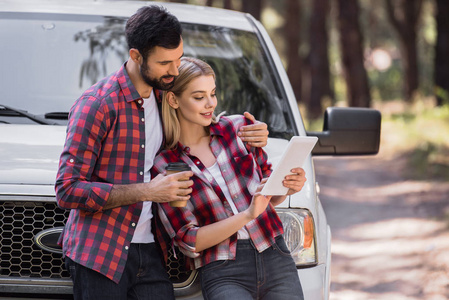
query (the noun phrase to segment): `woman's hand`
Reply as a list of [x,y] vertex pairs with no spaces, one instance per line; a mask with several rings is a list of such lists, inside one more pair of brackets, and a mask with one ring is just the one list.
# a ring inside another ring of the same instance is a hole
[[270,202],[271,196],[264,196],[259,193],[267,179],[264,179],[256,190],[256,192],[252,199],[250,206],[245,210],[228,218],[200,227],[198,230],[196,239],[195,250],[198,253],[213,246],[214,246],[228,238],[239,230],[249,222],[258,217],[262,213],[263,213]]
[[251,220],[256,218],[262,213],[265,211],[271,199],[271,196],[265,196],[261,194],[260,193],[264,185],[267,180],[267,178],[266,178],[261,181],[261,183],[256,190],[256,192],[253,196],[250,206],[248,207],[246,211],[251,219]]
[[286,176],[283,182],[283,185],[288,188],[289,188],[287,195],[291,195],[301,191],[306,181],[305,172],[302,168],[295,168],[290,171],[294,174],[291,174]]

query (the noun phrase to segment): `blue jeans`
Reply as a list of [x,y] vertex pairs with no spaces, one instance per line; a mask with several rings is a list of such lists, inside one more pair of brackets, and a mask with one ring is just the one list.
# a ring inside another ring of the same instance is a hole
[[209,300],[227,300],[232,299],[237,300],[252,299],[275,300],[291,300],[295,299],[304,300],[302,289],[295,264],[282,236],[276,238],[276,244],[261,253],[258,252],[250,240],[238,240],[236,258],[236,260],[223,260],[213,262],[205,266],[200,269],[202,288],[204,299]]
[[118,284],[101,274],[74,262],[70,259],[66,257],[66,267],[70,274],[73,282],[74,299],[95,300],[103,300],[152,299],[175,299],[174,294],[173,287],[162,261],[160,254],[155,243],[148,244],[131,244],[125,269],[120,281]]

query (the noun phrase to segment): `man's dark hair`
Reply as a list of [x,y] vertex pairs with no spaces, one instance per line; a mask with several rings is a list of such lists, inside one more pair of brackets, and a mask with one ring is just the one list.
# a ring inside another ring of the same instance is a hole
[[130,17],[126,24],[125,31],[129,49],[133,48],[138,50],[145,60],[149,53],[154,47],[158,46],[169,49],[174,49],[178,47],[181,41],[182,28],[180,23],[176,17],[170,13],[162,6],[151,5],[140,8],[135,14]]

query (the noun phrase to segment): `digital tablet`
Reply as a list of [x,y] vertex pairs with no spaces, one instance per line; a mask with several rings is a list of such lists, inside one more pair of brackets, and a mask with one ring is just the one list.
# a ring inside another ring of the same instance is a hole
[[284,187],[282,182],[287,174],[292,174],[291,170],[296,167],[303,167],[305,160],[312,150],[318,139],[317,137],[307,136],[293,136],[289,142],[279,162],[275,167],[272,173],[265,184],[261,192],[264,195],[286,195],[288,188]]

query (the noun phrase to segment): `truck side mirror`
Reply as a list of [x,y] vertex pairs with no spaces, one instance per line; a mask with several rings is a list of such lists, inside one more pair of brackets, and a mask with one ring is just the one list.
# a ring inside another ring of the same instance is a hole
[[323,132],[306,132],[310,136],[317,136],[319,139],[312,152],[313,155],[362,155],[377,154],[379,150],[380,142],[381,114],[378,110],[366,108],[330,107],[325,110],[323,128]]

